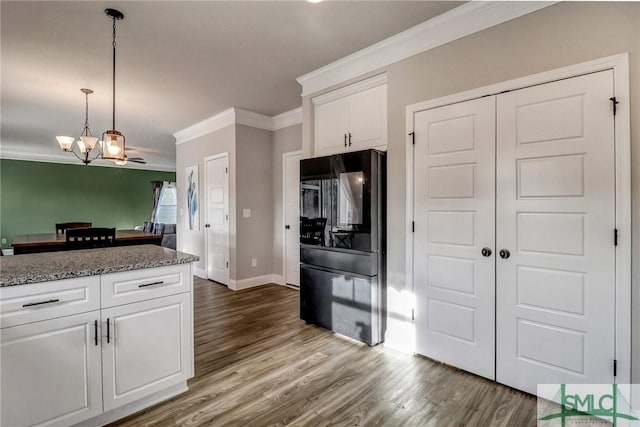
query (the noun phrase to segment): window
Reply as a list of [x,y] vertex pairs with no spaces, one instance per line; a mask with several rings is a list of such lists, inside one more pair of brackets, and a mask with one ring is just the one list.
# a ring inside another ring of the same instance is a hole
[[176,186],[174,182],[165,182],[162,189],[156,215],[156,223],[172,224],[176,224],[177,220],[177,197]]

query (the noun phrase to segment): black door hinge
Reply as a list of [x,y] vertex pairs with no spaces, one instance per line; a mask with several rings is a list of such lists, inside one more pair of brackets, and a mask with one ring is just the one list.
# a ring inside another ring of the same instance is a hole
[[226,268],[229,268],[229,264],[230,263],[226,262]]
[[225,167],[225,173],[228,173],[228,169],[229,168]]
[[613,115],[615,116],[617,112],[617,104],[619,104],[619,100],[618,102],[617,99],[615,96],[608,99],[611,101],[612,101],[613,107]]
[[412,309],[411,316],[412,321],[416,320],[415,319],[415,311],[416,310]]
[[617,246],[618,244],[618,230],[616,229],[614,229],[614,246]]
[[613,361],[613,376],[616,377],[617,375],[617,361],[615,358]]
[[416,222],[412,221],[412,232],[415,232],[415,223]]
[[415,145],[415,132],[412,132],[409,134],[412,138],[412,145]]

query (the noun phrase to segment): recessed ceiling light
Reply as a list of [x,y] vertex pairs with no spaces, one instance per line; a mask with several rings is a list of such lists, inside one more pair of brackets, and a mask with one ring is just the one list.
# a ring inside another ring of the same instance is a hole
[[309,2],[314,3],[318,3],[322,1],[323,0],[308,0]]

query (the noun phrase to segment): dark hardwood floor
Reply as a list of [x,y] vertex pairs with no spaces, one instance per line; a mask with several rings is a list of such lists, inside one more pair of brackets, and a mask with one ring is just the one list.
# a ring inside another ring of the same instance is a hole
[[424,358],[402,354],[380,346],[372,348],[306,324],[298,318],[298,291],[275,285],[234,292],[219,284],[195,278],[195,376],[190,382],[188,392],[113,424],[120,426],[172,426],[176,425],[259,426],[535,426],[535,397]]

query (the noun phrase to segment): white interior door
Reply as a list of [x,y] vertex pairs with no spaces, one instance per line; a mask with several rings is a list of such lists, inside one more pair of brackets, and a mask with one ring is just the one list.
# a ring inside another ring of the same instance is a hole
[[300,161],[302,158],[302,152],[295,152],[283,154],[283,194],[284,216],[285,231],[284,236],[284,274],[286,283],[295,286],[299,286],[300,266],[299,232],[300,214]]
[[494,253],[495,229],[495,97],[489,97],[420,112],[414,115],[415,148],[414,187],[414,289],[416,300],[416,352],[488,378],[495,378],[495,304]]
[[609,98],[613,96],[613,71],[606,71],[528,88],[499,95],[497,102],[497,248],[510,251],[510,258],[497,258],[497,381],[534,394],[538,383],[613,383],[615,292],[615,249],[614,244],[615,210],[614,123]]
[[206,244],[207,248],[206,257],[207,278],[226,285],[229,285],[229,167],[228,154],[205,160],[206,178]]

